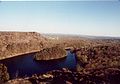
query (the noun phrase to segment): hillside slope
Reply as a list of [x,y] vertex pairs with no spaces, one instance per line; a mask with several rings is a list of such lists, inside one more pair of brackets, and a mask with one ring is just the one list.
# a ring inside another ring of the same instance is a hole
[[59,46],[54,46],[56,47],[46,48],[36,53],[34,58],[36,59],[34,60],[49,60],[62,58],[66,57],[67,54],[65,49],[64,48]]
[[35,32],[0,32],[0,59],[8,58],[16,55],[28,53],[38,51],[42,49],[47,46],[47,39],[40,34]]

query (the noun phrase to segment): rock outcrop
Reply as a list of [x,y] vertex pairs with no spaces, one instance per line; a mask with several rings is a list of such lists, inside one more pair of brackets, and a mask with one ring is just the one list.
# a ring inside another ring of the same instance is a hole
[[63,48],[58,46],[54,46],[56,47],[46,48],[44,49],[35,54],[34,58],[36,59],[34,60],[48,60],[57,59],[61,58],[66,57],[66,50]]
[[30,83],[35,84],[119,84],[120,82],[119,77],[120,79],[120,69],[112,68],[104,69],[100,69],[96,70],[98,69],[86,70],[84,69],[83,71],[79,72],[73,71],[66,68],[64,68],[60,70],[55,70],[48,72],[44,74],[36,74],[31,77],[15,79],[9,81],[5,84],[32,84]]
[[2,84],[4,82],[9,80],[9,75],[7,71],[7,67],[5,65],[1,64],[0,65],[0,84]]
[[18,78],[16,79],[10,80],[4,84],[32,84],[30,81],[22,78]]
[[40,34],[35,32],[0,32],[0,59],[3,59],[15,56],[22,54],[33,52],[34,52],[38,51],[46,47],[47,45],[48,47],[47,42],[48,42],[47,39]]

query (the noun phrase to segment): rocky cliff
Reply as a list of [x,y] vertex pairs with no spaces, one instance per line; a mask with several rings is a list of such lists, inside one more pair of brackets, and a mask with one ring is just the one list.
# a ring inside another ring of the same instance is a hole
[[0,59],[3,59],[15,56],[21,54],[29,53],[31,52],[35,52],[40,50],[47,46],[47,41],[48,43],[47,39],[40,34],[35,32],[0,32]]
[[117,68],[112,68],[97,70],[93,70],[89,71],[83,70],[82,72],[78,72],[70,70],[66,68],[64,68],[60,70],[55,70],[48,72],[44,74],[35,74],[31,77],[22,78],[18,78],[16,79],[10,80],[4,84],[119,84],[120,82],[119,77],[120,79],[120,70],[116,69]]

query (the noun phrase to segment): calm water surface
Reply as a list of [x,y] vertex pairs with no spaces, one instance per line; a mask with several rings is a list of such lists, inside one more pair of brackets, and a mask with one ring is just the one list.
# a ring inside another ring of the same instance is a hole
[[67,53],[68,53],[66,58],[58,60],[46,61],[37,61],[33,60],[34,54],[36,53],[22,55],[15,57],[3,60],[0,61],[2,63],[6,65],[8,69],[8,71],[10,75],[10,77],[11,79],[16,77],[17,75],[18,77],[31,76],[33,74],[35,74],[44,73],[48,71],[60,69],[64,67],[71,69],[74,69],[76,65],[76,63],[75,54],[71,54],[70,51],[67,51]]

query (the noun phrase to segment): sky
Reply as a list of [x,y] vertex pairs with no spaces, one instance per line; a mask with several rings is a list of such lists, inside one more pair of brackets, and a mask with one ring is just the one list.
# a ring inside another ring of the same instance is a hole
[[37,2],[33,1],[1,1],[0,4],[0,31],[29,31],[27,32],[32,31],[43,33],[50,33],[69,34],[85,35],[104,36],[115,36],[120,37],[120,1],[114,0],[96,1],[98,0],[92,1],[88,1],[90,0],[86,1],[35,1]]

